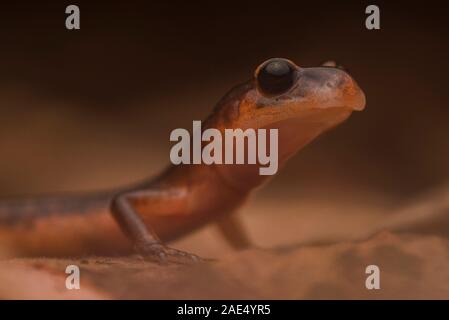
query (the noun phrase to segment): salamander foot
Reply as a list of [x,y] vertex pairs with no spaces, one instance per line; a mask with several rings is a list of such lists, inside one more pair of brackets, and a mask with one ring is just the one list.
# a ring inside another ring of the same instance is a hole
[[203,262],[204,260],[196,255],[179,250],[171,248],[162,244],[158,243],[140,244],[135,246],[139,254],[141,254],[145,260],[147,260],[163,264],[173,263],[182,264],[189,264]]

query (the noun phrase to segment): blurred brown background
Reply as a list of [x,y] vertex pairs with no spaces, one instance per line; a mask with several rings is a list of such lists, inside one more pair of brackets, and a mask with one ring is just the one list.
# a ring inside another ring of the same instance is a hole
[[304,66],[314,66],[328,59],[334,59],[348,68],[368,96],[366,111],[353,115],[348,122],[310,146],[290,162],[287,167],[261,194],[271,195],[274,200],[309,196],[335,197],[352,201],[365,191],[392,199],[410,197],[447,180],[449,176],[449,114],[447,16],[448,2],[427,1],[419,4],[406,1],[375,2],[381,9],[381,31],[365,30],[365,7],[371,3],[350,1],[297,1],[288,3],[278,1],[269,3],[191,2],[152,4],[148,1],[90,2],[74,1],[81,8],[81,31],[65,30],[65,7],[72,2],[54,4],[42,2],[1,3],[0,16],[0,195],[98,189],[131,183],[155,173],[169,162],[169,132],[176,127],[191,127],[191,120],[204,118],[218,100],[230,87],[251,77],[255,67],[265,59],[276,56],[287,57]]

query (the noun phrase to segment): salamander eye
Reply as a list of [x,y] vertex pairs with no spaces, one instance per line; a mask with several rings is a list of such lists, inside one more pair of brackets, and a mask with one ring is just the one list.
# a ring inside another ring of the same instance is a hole
[[297,76],[297,68],[293,63],[286,59],[278,58],[274,58],[268,60],[258,67],[256,71],[256,75],[257,83],[258,87],[262,94],[268,96],[272,96],[279,95],[286,92],[291,88],[295,81]]

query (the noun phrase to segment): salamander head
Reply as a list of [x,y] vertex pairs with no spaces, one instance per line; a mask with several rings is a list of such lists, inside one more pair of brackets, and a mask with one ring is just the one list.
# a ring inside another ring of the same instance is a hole
[[274,58],[266,61],[257,68],[251,86],[240,99],[238,116],[233,126],[243,128],[279,128],[280,144],[280,154],[286,156],[293,154],[320,134],[336,126],[348,118],[353,111],[363,110],[365,106],[365,95],[352,77],[343,70],[333,67],[327,67],[301,68],[288,59]]
[[[240,102],[239,115],[237,121],[241,127],[262,127],[269,126],[280,121],[299,118],[305,121],[323,122],[327,125],[331,125],[337,114],[350,115],[352,111],[363,110],[365,105],[365,97],[363,92],[349,74],[339,68],[329,67],[301,68],[288,59],[274,58],[264,62],[256,69],[252,90],[248,90]],[[334,125],[339,124],[340,117],[336,117]]]
[[[253,79],[244,84],[233,89],[223,98],[217,106],[214,118],[217,120],[216,127],[222,128],[261,129],[278,129],[279,167],[290,157],[322,133],[336,126],[348,118],[353,111],[363,110],[365,106],[365,95],[351,76],[344,71],[331,65],[312,68],[301,68],[288,59],[274,58],[266,61],[257,68]],[[237,168],[233,166],[222,170],[229,170],[226,175],[236,182],[246,181],[244,186],[258,184],[260,179],[247,168]]]

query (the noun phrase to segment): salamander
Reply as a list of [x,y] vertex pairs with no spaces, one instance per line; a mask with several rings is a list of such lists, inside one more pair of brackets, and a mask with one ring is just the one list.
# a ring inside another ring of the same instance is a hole
[[[236,248],[247,247],[250,242],[234,213],[245,201],[254,189],[260,186],[271,177],[259,174],[257,164],[202,164],[170,165],[158,175],[131,186],[97,193],[2,199],[0,203],[0,244],[20,256],[44,255],[49,256],[69,256],[89,254],[126,254],[135,250],[147,259],[159,262],[172,261],[182,263],[201,260],[198,256],[169,247],[165,243],[185,235],[206,224],[216,222],[226,239]],[[278,163],[279,169],[294,155],[305,146],[323,133],[337,126],[347,119],[353,111],[363,110],[366,102],[365,95],[356,82],[349,74],[331,62],[312,68],[300,67],[288,59],[272,58],[259,65],[251,79],[231,89],[216,105],[212,112],[203,122],[203,129],[214,128],[222,132],[226,129],[278,129]]]

